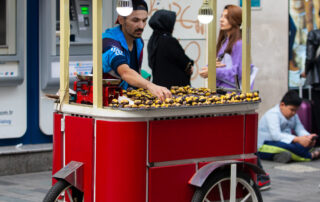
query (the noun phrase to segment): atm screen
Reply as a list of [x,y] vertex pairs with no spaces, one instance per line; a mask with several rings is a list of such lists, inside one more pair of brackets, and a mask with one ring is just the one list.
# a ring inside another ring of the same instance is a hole
[[2,45],[6,45],[6,0],[0,0],[0,46]]
[[85,15],[89,15],[89,5],[80,5],[81,10],[81,14]]

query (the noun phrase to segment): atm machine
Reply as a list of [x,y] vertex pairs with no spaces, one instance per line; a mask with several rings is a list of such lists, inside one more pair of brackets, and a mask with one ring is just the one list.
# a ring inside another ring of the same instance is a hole
[[[60,64],[59,58],[60,56],[60,14],[59,10],[60,4],[60,0],[41,0],[39,3],[39,51],[40,91],[39,105],[40,121],[40,128],[43,133],[47,135],[53,135],[53,128],[52,124],[53,120],[53,101],[45,98],[45,94],[56,94],[59,88]],[[83,75],[90,74],[92,69],[92,0],[70,0],[70,59],[69,67],[70,79],[70,88],[72,88],[72,84],[76,77],[76,74],[81,74]],[[116,4],[116,0],[103,0],[103,28],[112,27],[115,17],[114,12]]]
[[27,128],[27,103],[26,66],[26,8],[26,0],[0,0],[0,93],[1,97],[0,102],[0,140],[22,137],[25,133]]

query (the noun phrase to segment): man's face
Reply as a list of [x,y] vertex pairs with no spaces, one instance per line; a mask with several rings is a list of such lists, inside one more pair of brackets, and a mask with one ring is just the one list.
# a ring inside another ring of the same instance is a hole
[[122,26],[122,30],[125,35],[130,37],[134,39],[139,38],[141,37],[145,26],[146,26],[146,23],[148,15],[147,11],[143,10],[134,10],[131,15],[130,15],[126,17],[120,17],[119,19]]
[[292,118],[296,113],[299,108],[298,106],[290,105],[285,105],[282,101],[280,104],[280,109],[285,118],[288,119]]

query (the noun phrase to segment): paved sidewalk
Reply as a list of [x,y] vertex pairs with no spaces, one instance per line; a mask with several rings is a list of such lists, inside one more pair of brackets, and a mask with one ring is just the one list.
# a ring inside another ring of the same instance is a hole
[[319,186],[320,182],[320,160],[316,160],[318,161],[299,163],[291,163],[285,164],[268,161],[262,161],[263,166],[266,172],[270,173],[272,187],[268,190],[262,192],[264,202],[320,202],[320,190]]
[[[270,190],[263,191],[262,194],[264,202],[320,202],[320,190],[318,186],[320,183],[320,160],[317,161],[304,163],[295,163],[283,164],[267,161],[261,161],[267,173],[270,173],[272,186]],[[37,173],[33,173],[17,175],[5,176],[0,176],[0,202],[41,202],[51,185],[51,172],[39,172]]]
[[32,173],[16,175],[6,176],[0,176],[0,202],[41,202],[47,192],[51,186],[51,172],[39,172],[37,173]]

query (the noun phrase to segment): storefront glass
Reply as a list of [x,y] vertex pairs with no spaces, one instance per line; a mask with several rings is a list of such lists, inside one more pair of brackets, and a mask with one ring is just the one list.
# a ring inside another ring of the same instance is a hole
[[6,0],[0,0],[0,46],[6,45]]
[[305,79],[299,76],[305,71],[306,49],[307,35],[312,30],[320,28],[320,15],[319,11],[320,7],[320,0],[308,0],[310,1],[302,0],[290,0],[289,27],[289,87],[297,87],[304,84]]

